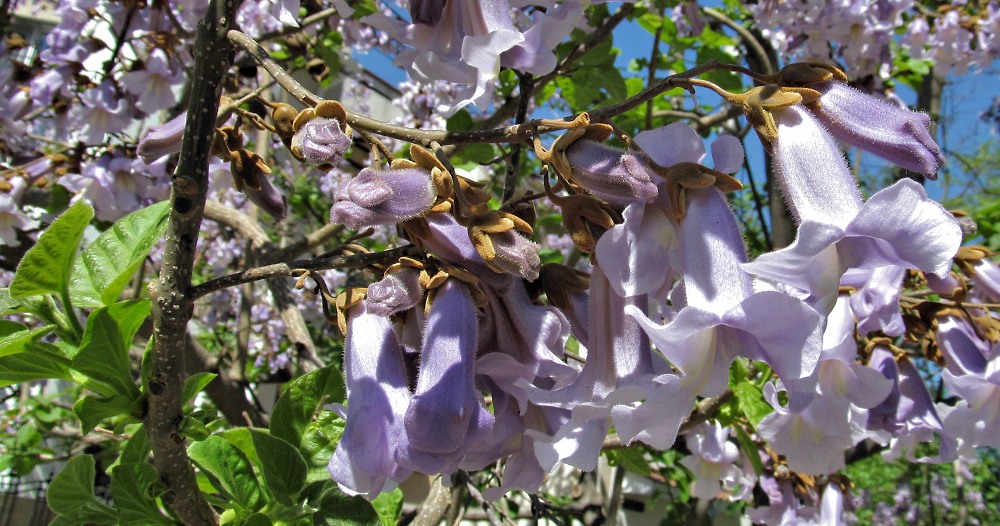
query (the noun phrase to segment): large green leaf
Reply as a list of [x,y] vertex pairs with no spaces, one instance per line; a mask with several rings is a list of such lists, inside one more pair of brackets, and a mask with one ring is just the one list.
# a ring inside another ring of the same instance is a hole
[[49,507],[60,516],[59,524],[117,524],[117,517],[114,510],[99,502],[94,495],[95,461],[91,455],[84,454],[70,458],[61,472],[54,477],[48,489],[47,500]]
[[132,213],[118,220],[83,251],[75,262],[71,277],[70,294],[75,305],[97,307],[116,302],[134,274],[163,233],[167,223],[169,202],[162,202]]
[[268,489],[278,502],[290,507],[294,504],[292,498],[304,487],[306,480],[307,468],[306,463],[297,449],[286,441],[256,429],[250,429],[250,434],[255,449],[260,460],[264,480]]
[[213,486],[233,499],[237,504],[250,511],[259,511],[266,502],[257,478],[247,457],[236,447],[218,435],[212,435],[202,441],[192,443],[188,449],[189,456],[211,479]]
[[339,371],[333,365],[308,373],[284,385],[283,391],[272,412],[270,428],[272,435],[282,439],[297,447],[302,446],[302,439],[308,425],[315,420],[322,411],[323,406],[335,402],[344,402],[344,385]]
[[[20,330],[0,337],[0,357],[27,352],[33,348],[33,344],[43,335],[51,331],[51,327],[47,326],[32,330]],[[13,328],[8,321],[3,328],[5,331]],[[27,329],[22,325],[22,329]]]
[[128,463],[115,466],[112,470],[111,491],[114,502],[120,516],[120,524],[141,526],[163,524],[176,524],[160,511],[155,499],[162,492],[163,487],[156,469],[151,463]]
[[0,387],[3,387],[24,382],[46,379],[59,379],[72,380],[69,368],[70,361],[52,345],[44,345],[38,341],[30,352],[14,354],[0,358]]
[[27,251],[18,266],[9,290],[11,297],[16,299],[51,293],[64,294],[68,289],[70,274],[85,229],[93,217],[95,211],[83,201],[79,201],[54,221],[40,236],[37,243]]
[[327,468],[329,460],[332,456],[343,433],[345,422],[332,412],[327,411],[318,415],[316,419],[307,426],[303,434],[300,449],[302,455],[305,459],[309,470],[307,478],[309,482],[330,477]]
[[107,396],[122,395],[134,400],[141,394],[132,375],[128,350],[136,332],[150,312],[149,300],[143,299],[124,302],[101,308],[91,313],[88,318],[79,352],[73,357],[72,368],[91,379],[86,385],[96,391]]
[[117,395],[112,397],[90,396],[85,396],[74,404],[73,409],[80,421],[82,434],[86,434],[93,430],[102,420],[122,415],[127,415],[131,413],[133,400],[125,396]]

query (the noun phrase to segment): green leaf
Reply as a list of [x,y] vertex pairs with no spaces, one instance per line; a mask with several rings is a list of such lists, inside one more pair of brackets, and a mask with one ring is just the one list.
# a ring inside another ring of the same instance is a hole
[[461,109],[446,120],[446,131],[467,131],[473,128],[473,124],[474,124],[469,111],[465,109]]
[[734,386],[733,391],[741,411],[745,414],[755,428],[763,418],[773,412],[773,408],[765,400],[761,391],[756,385],[748,381],[744,381]]
[[335,450],[343,433],[344,421],[332,412],[323,412],[305,429],[300,447],[300,451],[306,462],[309,469],[307,481],[311,482],[320,479],[329,478],[327,465]]
[[340,54],[342,49],[343,37],[339,32],[331,31],[321,36],[314,49],[329,70],[330,76],[335,75],[341,68],[341,61]]
[[335,402],[343,402],[345,394],[343,382],[340,372],[332,365],[324,368],[311,372],[293,380],[285,385],[283,391],[272,412],[270,426],[271,434],[288,442],[296,447],[301,446],[306,427],[321,413],[323,406]]
[[93,456],[85,454],[70,458],[62,470],[53,479],[48,489],[47,500],[49,507],[58,514],[67,518],[62,519],[62,524],[114,524],[118,521],[114,510],[99,502],[94,495],[95,463]]
[[204,472],[209,476],[214,487],[228,496],[245,509],[259,511],[265,503],[265,498],[248,459],[240,450],[218,435],[213,435],[202,441],[192,443],[188,448],[189,457]]
[[628,447],[626,448],[608,451],[608,459],[610,464],[621,466],[627,470],[643,476],[651,476],[651,470],[649,466],[649,462],[645,458],[641,449],[637,447]]
[[256,513],[246,518],[242,523],[241,521],[241,526],[271,526],[273,523],[269,517],[260,513]]
[[0,288],[0,315],[3,315],[18,311],[21,306],[21,302],[11,297],[9,288]]
[[0,387],[30,381],[46,379],[58,379],[73,380],[69,369],[70,360],[63,355],[52,345],[42,345],[38,342],[32,352],[15,354],[0,358]]
[[18,266],[9,290],[11,297],[17,299],[51,293],[63,294],[68,290],[70,274],[85,229],[95,214],[91,206],[82,201],[79,201],[55,220],[40,236],[37,243],[27,251]]
[[123,464],[130,463],[141,463],[146,462],[151,451],[151,442],[143,424],[138,428],[132,435],[123,448],[118,461]]
[[[6,336],[0,337],[0,357],[16,354],[28,352],[33,348],[37,339],[51,331],[52,327],[48,326],[32,330],[27,330],[23,325],[17,324],[13,324],[22,326],[22,330],[7,334]],[[3,320],[6,322],[3,328],[5,331],[15,329],[9,321]]]
[[324,494],[318,506],[318,510],[313,516],[314,524],[320,525],[355,526],[375,526],[379,524],[379,517],[371,503],[359,496],[349,497],[338,490],[332,489]]
[[190,376],[185,379],[182,394],[182,403],[186,403],[190,401],[210,383],[219,376],[215,373],[201,372]]
[[73,409],[80,420],[83,434],[90,433],[102,420],[122,415],[130,415],[132,407],[132,399],[120,395],[110,397],[92,396],[85,396],[74,404]]
[[92,379],[86,386],[106,396],[122,395],[134,400],[141,394],[132,376],[131,361],[128,351],[136,332],[150,312],[150,300],[143,299],[123,302],[99,309],[91,313],[87,321],[79,352],[73,357],[72,368]]
[[391,492],[381,494],[375,499],[371,503],[377,514],[383,526],[393,526],[398,523],[402,507],[403,499],[403,495],[400,489],[396,488]]
[[267,488],[278,502],[290,507],[294,504],[292,499],[303,487],[306,481],[307,467],[304,459],[297,449],[286,441],[255,429],[249,429],[253,444],[261,463],[263,477]]
[[71,276],[70,295],[75,305],[90,307],[98,307],[116,302],[136,271],[141,265],[152,248],[161,237],[166,227],[169,210],[169,202],[162,202],[124,216],[84,249],[76,261]]
[[175,523],[163,514],[154,499],[163,493],[164,487],[160,481],[156,468],[151,464],[143,462],[122,464],[114,467],[111,472],[111,491],[114,502],[120,516],[120,524],[137,526]]
[[744,452],[745,457],[749,460],[758,476],[762,474],[764,469],[757,446],[753,442],[741,426],[737,425],[732,427],[736,430],[737,436],[737,440],[741,448]]

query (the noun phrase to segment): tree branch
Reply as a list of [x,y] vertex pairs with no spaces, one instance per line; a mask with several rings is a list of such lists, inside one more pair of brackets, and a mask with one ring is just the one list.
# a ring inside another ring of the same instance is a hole
[[[435,142],[441,145],[485,143],[501,143],[522,142],[530,139],[537,133],[548,133],[566,128],[551,121],[534,120],[527,123],[492,129],[457,132],[442,130],[424,130],[405,127],[375,120],[347,110],[347,121],[351,126],[381,135],[428,147]],[[593,122],[607,120],[630,110],[679,85],[690,87],[690,78],[718,68],[718,63],[711,62],[665,78],[637,94],[619,103],[594,110],[589,113]],[[228,39],[247,50],[283,88],[305,105],[312,107],[324,100],[301,85],[278,65],[263,47],[248,36],[236,30],[229,30]],[[573,120],[566,117],[565,122]]]
[[190,296],[195,299],[215,291],[245,283],[271,278],[296,276],[293,270],[303,269],[310,270],[327,270],[341,268],[361,268],[375,264],[396,262],[400,257],[413,256],[421,253],[422,249],[414,245],[405,245],[395,248],[380,252],[355,254],[343,256],[323,256],[311,259],[277,263],[249,269],[236,273],[220,277],[192,287],[190,291]]
[[239,2],[212,0],[208,15],[200,22],[194,51],[195,61],[189,90],[188,117],[178,167],[172,179],[171,210],[165,237],[165,245],[159,278],[150,284],[154,338],[149,364],[149,386],[148,409],[145,421],[151,440],[155,465],[167,489],[161,499],[187,525],[214,525],[217,521],[216,513],[200,491],[178,424],[183,417],[182,392],[186,371],[187,326],[193,312],[194,297],[189,294],[196,249],[208,186],[208,167],[215,131],[223,79],[232,64],[234,50],[226,38],[226,31],[234,19]]

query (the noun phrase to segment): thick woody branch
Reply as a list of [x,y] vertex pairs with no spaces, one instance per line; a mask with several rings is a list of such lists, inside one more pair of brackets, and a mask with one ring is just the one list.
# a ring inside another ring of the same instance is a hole
[[148,286],[152,301],[153,345],[149,361],[149,402],[146,425],[153,448],[153,460],[167,489],[162,500],[187,525],[217,524],[216,514],[200,490],[178,425],[183,417],[182,392],[186,375],[187,327],[194,309],[194,298],[189,295],[196,248],[208,186],[208,164],[215,135],[215,119],[218,112],[223,79],[232,64],[233,49],[226,37],[227,26],[235,19],[238,2],[213,0],[209,6],[209,14],[199,23],[194,52],[195,60],[189,88],[188,117],[177,170],[172,180],[170,217],[167,227],[160,277]]

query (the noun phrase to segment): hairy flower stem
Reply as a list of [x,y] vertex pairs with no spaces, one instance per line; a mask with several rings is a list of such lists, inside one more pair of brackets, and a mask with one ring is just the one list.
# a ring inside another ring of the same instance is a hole
[[187,325],[192,315],[194,298],[189,294],[196,248],[208,186],[208,163],[210,158],[223,79],[232,64],[234,52],[226,37],[227,26],[232,23],[239,2],[234,0],[222,1],[213,0],[209,8],[209,15],[199,23],[195,52],[195,64],[191,79],[187,124],[178,167],[172,179],[171,208],[159,278],[150,284],[154,340],[149,361],[149,388],[148,409],[145,421],[152,444],[155,464],[166,487],[163,500],[184,523],[190,525],[217,524],[216,514],[199,489],[178,424],[183,417],[182,390],[186,375],[184,363]]

